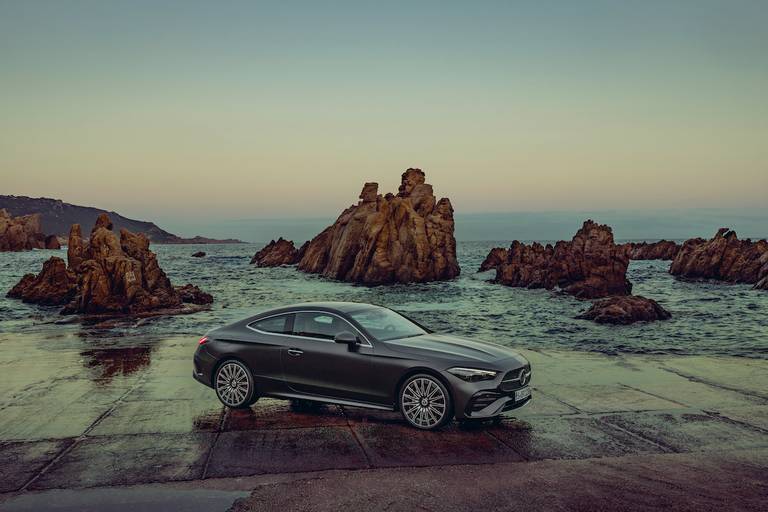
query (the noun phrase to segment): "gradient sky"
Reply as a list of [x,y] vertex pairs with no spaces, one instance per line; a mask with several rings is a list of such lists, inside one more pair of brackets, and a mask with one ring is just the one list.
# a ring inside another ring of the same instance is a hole
[[215,2],[0,1],[0,193],[52,197],[168,224],[179,221],[331,215],[354,202],[364,181],[379,181],[381,191],[396,190],[400,173],[409,166],[423,167],[438,196],[449,196],[459,212],[480,212],[764,206],[768,185],[768,1],[402,2]]

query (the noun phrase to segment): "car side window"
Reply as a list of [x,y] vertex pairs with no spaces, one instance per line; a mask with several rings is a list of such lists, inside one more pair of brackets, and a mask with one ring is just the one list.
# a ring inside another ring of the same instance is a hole
[[280,334],[291,334],[291,328],[289,320],[291,316],[290,314],[280,315],[271,317],[251,323],[250,326],[264,332]]
[[336,335],[342,332],[351,332],[357,335],[357,331],[346,321],[334,315],[321,312],[297,312],[294,323],[293,334],[300,336],[333,340]]

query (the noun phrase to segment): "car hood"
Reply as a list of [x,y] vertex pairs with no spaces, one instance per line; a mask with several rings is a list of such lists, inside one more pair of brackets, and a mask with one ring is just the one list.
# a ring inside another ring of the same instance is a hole
[[502,346],[468,339],[450,335],[430,333],[418,336],[386,341],[386,345],[391,349],[398,352],[410,354],[414,356],[431,357],[454,361],[493,363],[513,358],[519,361],[521,365],[527,363],[526,359],[517,352]]

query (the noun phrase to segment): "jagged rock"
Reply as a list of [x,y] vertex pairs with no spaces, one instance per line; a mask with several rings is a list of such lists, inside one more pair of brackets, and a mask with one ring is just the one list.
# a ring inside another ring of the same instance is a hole
[[43,264],[41,272],[36,276],[32,274],[26,274],[6,295],[11,298],[23,299],[23,301],[45,305],[63,305],[69,302],[74,296],[77,290],[77,278],[75,274],[67,269],[64,260],[58,257],[52,257]]
[[402,173],[398,196],[391,194],[379,195],[377,183],[365,183],[359,198],[359,202],[343,211],[336,221],[308,243],[298,265],[300,271],[321,274],[327,278],[373,285],[378,284],[422,282],[451,279],[459,275],[454,234],[453,208],[448,198],[436,200],[431,185],[425,183],[425,175],[421,170],[411,168]]
[[214,301],[212,295],[202,291],[199,287],[191,284],[186,284],[186,285],[174,287],[177,293],[178,293],[183,303],[188,303],[200,305],[210,304]]
[[623,247],[615,245],[611,228],[605,225],[599,225],[588,219],[570,242],[560,241],[553,246],[548,243],[545,247],[539,243],[527,245],[515,240],[511,245],[507,253],[506,259],[497,266],[496,281],[507,286],[553,289],[557,287],[570,294],[580,298],[595,298],[613,295],[629,295],[632,286],[625,276],[629,261],[628,253]]
[[[134,314],[162,311],[166,314],[183,311],[182,303],[188,301],[198,304],[211,303],[211,296],[190,285],[177,289],[172,286],[170,281],[159,265],[155,254],[149,250],[149,239],[143,234],[134,234],[122,228],[119,240],[112,230],[112,223],[105,213],[98,218],[87,243],[82,240],[80,225],[72,225],[68,242],[68,270],[60,258],[51,258],[37,277],[26,276],[9,292],[9,296],[14,296],[30,302],[46,304],[65,304],[62,314],[82,313],[92,315],[122,313]],[[29,293],[23,290],[36,290]]]
[[656,301],[640,296],[630,295],[628,296],[613,296],[596,301],[587,311],[577,316],[576,319],[583,319],[592,320],[598,323],[619,324],[629,324],[639,321],[646,321],[665,320],[671,318],[671,314],[662,307]]
[[669,272],[680,277],[696,279],[714,279],[734,283],[743,283],[754,284],[756,289],[768,289],[768,243],[765,239],[754,242],[748,239],[740,241],[735,232],[726,228],[721,228],[710,241],[699,238],[686,240],[671,265]]
[[498,247],[492,249],[481,264],[477,272],[483,272],[488,270],[495,269],[504,261],[505,261],[508,255],[508,250],[503,248]]
[[199,251],[194,253],[190,256],[197,258],[201,258],[206,256],[206,252],[202,251]]
[[[289,241],[280,237],[277,241],[272,240],[263,248],[254,254],[250,263],[260,267],[270,267],[297,264],[301,257],[300,251],[295,248],[293,241]],[[306,243],[301,247],[306,251]]]
[[630,243],[624,244],[631,260],[673,260],[681,248],[676,242],[664,240],[651,243],[644,242],[636,243]]
[[0,252],[13,251],[21,251],[35,249],[59,249],[58,241],[54,235],[47,236],[43,234],[41,229],[40,214],[35,214],[13,217],[4,209],[0,209]]

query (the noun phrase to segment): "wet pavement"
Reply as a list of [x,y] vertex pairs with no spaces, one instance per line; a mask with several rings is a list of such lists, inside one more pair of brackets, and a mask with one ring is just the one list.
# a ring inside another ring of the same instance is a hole
[[[261,400],[249,411],[227,411],[219,405],[214,393],[191,378],[191,358],[196,339],[169,339],[147,346],[83,348],[83,341],[70,339],[38,341],[31,335],[0,335],[0,342],[0,509],[21,510],[57,495],[70,497],[57,504],[78,503],[79,510],[88,508],[69,491],[89,488],[76,496],[91,496],[107,509],[101,489],[135,485],[173,486],[157,492],[159,503],[173,495],[174,486],[228,486],[221,482],[238,482],[233,488],[242,494],[252,479],[281,475],[305,481],[313,474],[359,474],[354,481],[364,482],[367,473],[395,468],[435,476],[428,468],[478,466],[517,474],[534,470],[539,462],[644,461],[638,468],[693,457],[705,472],[717,459],[741,476],[750,475],[766,486],[768,438],[768,361],[742,358],[650,356],[607,356],[580,352],[522,351],[534,364],[534,399],[528,407],[509,414],[500,424],[453,424],[440,432],[423,432],[408,428],[396,413],[333,406],[295,407],[285,401]],[[137,505],[127,486],[113,495],[123,503]],[[240,496],[221,494],[222,502]],[[182,501],[193,488],[177,494]],[[269,488],[278,493],[282,483]]]

